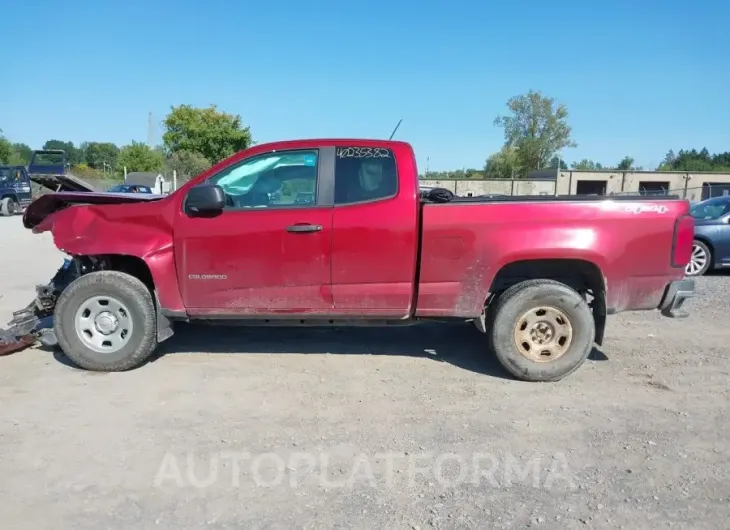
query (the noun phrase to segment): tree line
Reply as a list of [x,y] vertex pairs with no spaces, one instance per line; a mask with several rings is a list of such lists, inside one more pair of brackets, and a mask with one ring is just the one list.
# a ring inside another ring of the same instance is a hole
[[[181,181],[191,178],[216,163],[253,144],[250,128],[244,125],[240,116],[219,111],[215,105],[199,109],[189,105],[173,106],[163,121],[162,145],[150,146],[142,142],[133,141],[127,145],[119,146],[110,142],[87,141],[76,145],[71,141],[51,139],[43,143],[42,149],[61,149],[65,151],[70,172],[82,178],[91,179],[119,179],[125,172],[161,172],[169,176],[175,171]],[[33,149],[24,143],[14,143],[2,136],[0,130],[0,165],[29,165]]]
[[[545,169],[604,170],[639,171],[645,168],[636,165],[633,157],[625,156],[615,164],[603,164],[596,161],[585,159],[568,164],[562,156],[565,149],[574,148],[578,145],[572,137],[572,130],[568,122],[568,111],[565,105],[557,103],[554,98],[548,97],[537,91],[531,90],[525,94],[512,97],[507,102],[507,112],[495,118],[494,125],[502,128],[504,133],[504,144],[500,150],[488,157],[483,167],[450,171],[427,172],[422,178],[437,179],[526,178],[530,171]],[[705,149],[670,150],[655,171],[687,171],[730,172],[730,152],[711,154]]]
[[[234,153],[253,145],[250,128],[244,125],[240,116],[219,111],[215,105],[199,109],[189,105],[173,106],[163,121],[162,145],[152,146],[134,141],[124,147],[108,142],[87,141],[77,145],[70,141],[51,139],[44,143],[42,149],[64,149],[72,172],[83,178],[120,178],[124,171],[159,171],[169,176],[175,170],[181,180],[192,177]],[[507,112],[495,118],[494,125],[503,129],[504,143],[501,149],[488,157],[483,167],[448,171],[428,172],[420,178],[443,179],[526,178],[530,171],[542,169],[611,170],[642,170],[629,155],[612,165],[585,159],[568,164],[563,157],[564,150],[577,147],[569,124],[567,107],[537,91],[531,90],[525,94],[512,97],[506,102]],[[656,171],[703,171],[730,172],[730,152],[712,154],[704,149],[670,150]],[[27,144],[13,142],[3,137],[0,129],[0,164],[27,165],[33,150]]]

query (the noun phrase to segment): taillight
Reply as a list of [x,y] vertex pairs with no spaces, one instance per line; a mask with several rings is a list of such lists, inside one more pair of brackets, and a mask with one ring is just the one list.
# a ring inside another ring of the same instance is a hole
[[672,267],[684,267],[690,262],[694,237],[694,218],[690,215],[685,215],[676,220],[675,224],[671,263]]

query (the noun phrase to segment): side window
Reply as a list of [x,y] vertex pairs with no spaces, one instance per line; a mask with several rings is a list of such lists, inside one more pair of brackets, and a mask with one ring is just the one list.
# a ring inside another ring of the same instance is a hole
[[398,178],[394,154],[391,149],[352,146],[336,148],[335,167],[335,205],[348,204],[385,199],[395,196],[398,190]]
[[220,185],[224,190],[229,207],[238,208],[294,207],[312,206],[316,204],[318,157],[318,149],[307,150],[283,151],[263,154],[245,160],[208,179],[208,183]]

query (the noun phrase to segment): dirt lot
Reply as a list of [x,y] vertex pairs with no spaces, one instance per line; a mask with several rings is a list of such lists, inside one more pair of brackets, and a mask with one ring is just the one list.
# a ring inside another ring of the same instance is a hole
[[[295,330],[180,327],[159,360],[124,374],[93,374],[73,369],[61,355],[33,349],[0,360],[0,511],[3,528],[236,528],[607,528],[726,528],[730,510],[728,308],[729,276],[700,278],[700,296],[689,304],[692,316],[675,322],[653,313],[625,314],[610,318],[607,343],[576,373],[557,384],[531,384],[510,380],[493,360],[484,356],[482,335],[468,325],[434,325],[385,330]],[[21,253],[4,252],[0,280],[0,316],[4,324],[11,312],[29,301],[34,283],[45,282],[62,262],[50,239],[22,231],[19,219],[1,218],[0,249],[18,245]]]

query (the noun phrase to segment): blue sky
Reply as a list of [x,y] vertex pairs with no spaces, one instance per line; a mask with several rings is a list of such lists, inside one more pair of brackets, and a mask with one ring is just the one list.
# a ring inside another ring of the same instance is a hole
[[577,1],[401,0],[357,2],[304,0],[232,1],[151,0],[101,1],[0,0],[0,11],[17,31],[17,39],[5,33],[4,81],[0,87],[0,126],[8,138],[38,147],[47,139],[112,141],[119,144],[147,138],[149,111],[159,123],[172,105],[186,103],[201,106],[215,103],[224,111],[240,114],[258,142],[303,137],[387,137],[399,119],[404,119],[396,137],[413,143],[421,169],[438,170],[482,166],[486,156],[502,147],[502,130],[493,126],[493,118],[504,111],[507,98],[535,88],[567,105],[578,147],[562,153],[568,162],[584,158],[612,164],[628,153],[644,166],[655,166],[670,148],[706,147],[711,151],[730,151],[730,3],[725,0],[649,0]]

